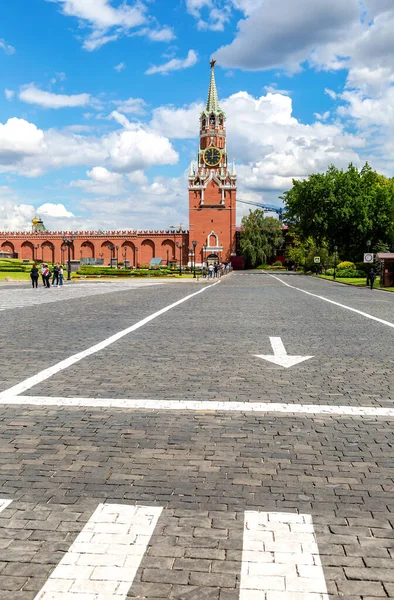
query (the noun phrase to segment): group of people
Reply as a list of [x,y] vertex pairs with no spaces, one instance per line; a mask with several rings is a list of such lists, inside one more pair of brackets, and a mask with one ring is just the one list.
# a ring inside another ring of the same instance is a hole
[[230,264],[222,264],[216,263],[214,264],[210,264],[206,265],[204,264],[202,268],[202,274],[203,278],[211,279],[215,278],[219,278],[226,274],[230,271]]
[[[59,287],[63,286],[63,279],[64,273],[62,265],[59,263],[54,264],[53,274],[52,274],[48,264],[42,263],[40,266],[43,286],[47,288],[51,288],[51,277],[52,279],[52,287]],[[35,262],[30,272],[30,276],[33,288],[38,288],[38,282],[40,271]]]

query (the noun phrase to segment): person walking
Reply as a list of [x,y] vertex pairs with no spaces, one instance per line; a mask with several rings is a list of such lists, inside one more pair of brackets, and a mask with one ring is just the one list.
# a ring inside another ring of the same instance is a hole
[[209,264],[209,279],[212,279],[213,278],[214,268],[212,264]]
[[207,274],[207,270],[205,265],[204,263],[202,270],[202,274],[204,279],[206,278]]
[[62,287],[63,285],[63,278],[64,274],[62,265],[60,264],[59,263],[58,274],[58,278],[59,282],[58,287]]
[[58,287],[59,283],[59,263],[56,263],[54,266],[54,270],[52,280],[52,286],[57,285]]
[[30,275],[33,289],[36,288],[38,288],[38,285],[39,271],[35,263],[33,263],[32,270],[31,268]]
[[370,289],[372,290],[374,286],[374,282],[376,278],[376,274],[374,269],[373,266],[370,270],[369,275]]

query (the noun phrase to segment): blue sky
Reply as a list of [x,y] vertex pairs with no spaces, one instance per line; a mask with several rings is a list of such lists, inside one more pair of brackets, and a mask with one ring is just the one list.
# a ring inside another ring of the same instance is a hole
[[[279,195],[291,186],[292,178],[303,178],[332,164],[345,167],[351,161],[360,166],[367,158],[375,169],[393,176],[394,71],[394,8],[392,0],[180,0],[127,0],[16,0],[0,3],[0,230],[27,229],[36,210],[50,229],[166,228],[176,222],[188,223],[186,170],[195,157],[198,143],[198,117],[207,94],[210,57],[217,58],[216,79],[222,106],[227,111],[228,149],[238,166],[239,198],[280,204]],[[239,204],[239,218],[248,210]]]

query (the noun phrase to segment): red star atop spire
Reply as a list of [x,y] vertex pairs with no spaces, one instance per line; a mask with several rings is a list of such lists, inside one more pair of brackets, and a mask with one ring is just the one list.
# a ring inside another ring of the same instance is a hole
[[212,58],[211,62],[210,63],[211,68],[215,68],[214,67],[216,63],[216,60]]

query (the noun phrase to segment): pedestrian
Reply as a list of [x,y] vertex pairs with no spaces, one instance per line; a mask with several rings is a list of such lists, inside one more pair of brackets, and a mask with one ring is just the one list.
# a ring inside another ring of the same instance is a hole
[[63,286],[63,278],[64,274],[62,265],[60,264],[59,263],[58,272],[58,278],[59,282],[58,286],[61,287]]
[[376,275],[375,271],[373,267],[372,266],[369,273],[370,289],[372,290],[374,286],[374,282],[376,277]]
[[215,263],[214,268],[214,274],[215,278],[218,278],[219,276],[219,264],[217,263]]
[[209,279],[212,279],[213,277],[214,272],[214,268],[212,264],[209,264],[209,268],[208,266],[209,272]]
[[47,264],[44,264],[43,267],[44,267],[43,270],[42,275],[44,283],[44,287],[50,288],[50,281],[51,273]]
[[203,278],[205,279],[207,275],[207,269],[205,265],[203,265],[202,272]]
[[31,268],[30,275],[33,289],[38,287],[39,270],[38,269],[35,263],[33,263],[32,270]]
[[56,263],[54,266],[54,270],[52,280],[52,286],[57,285],[58,287],[59,283],[59,263]]

